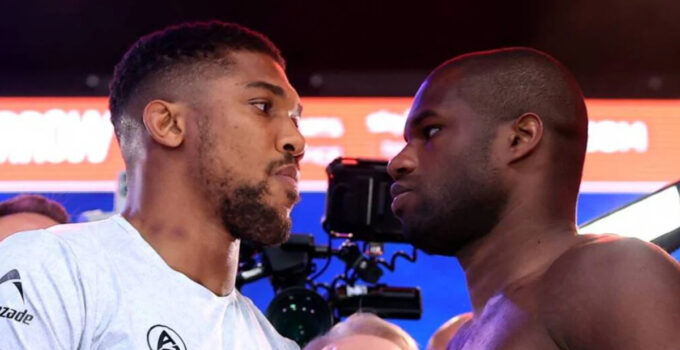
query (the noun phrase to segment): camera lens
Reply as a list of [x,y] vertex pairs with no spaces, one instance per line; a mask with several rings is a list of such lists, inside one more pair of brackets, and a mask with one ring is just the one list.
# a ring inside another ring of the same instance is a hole
[[332,312],[327,301],[314,291],[299,287],[292,287],[282,291],[276,295],[267,308],[266,312],[266,316],[280,334],[288,338],[293,340],[301,346],[303,346],[317,336],[325,333],[332,327],[333,321]]

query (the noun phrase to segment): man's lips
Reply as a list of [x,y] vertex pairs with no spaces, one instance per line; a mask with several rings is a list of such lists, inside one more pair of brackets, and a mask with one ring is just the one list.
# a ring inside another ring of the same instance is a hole
[[412,190],[412,189],[400,183],[396,182],[391,185],[390,192],[392,197],[391,210],[397,217],[401,217],[400,210],[403,206],[406,199],[406,195],[408,195]]
[[411,191],[411,189],[397,182],[396,182],[392,184],[390,189],[390,193],[393,199],[400,195],[401,194]]
[[288,183],[295,187],[296,187],[299,179],[299,171],[296,165],[291,164],[282,167],[278,169],[274,174],[278,178],[283,181]]

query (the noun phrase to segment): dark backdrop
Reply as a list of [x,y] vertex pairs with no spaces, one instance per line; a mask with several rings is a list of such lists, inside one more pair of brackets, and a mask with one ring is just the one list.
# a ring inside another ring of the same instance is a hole
[[106,95],[106,86],[113,66],[132,42],[141,35],[168,25],[190,20],[218,19],[238,22],[267,34],[283,51],[289,62],[289,72],[293,82],[303,95],[412,95],[425,73],[447,58],[469,51],[516,45],[528,45],[547,51],[561,60],[576,73],[588,97],[675,97],[680,95],[680,44],[679,1],[667,0],[473,1],[469,0],[400,2],[394,1],[299,1],[215,0],[211,1],[59,0],[8,1],[0,3],[0,95]]

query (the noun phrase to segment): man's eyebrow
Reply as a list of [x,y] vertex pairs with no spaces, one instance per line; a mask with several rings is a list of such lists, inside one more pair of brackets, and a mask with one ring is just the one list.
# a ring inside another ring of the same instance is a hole
[[247,88],[257,88],[264,89],[268,90],[274,94],[281,97],[285,96],[285,92],[283,88],[277,85],[276,85],[262,81],[254,81],[256,82],[251,82],[246,85]]
[[417,126],[423,122],[424,120],[437,116],[437,114],[432,110],[429,109],[418,112],[411,120],[410,123],[413,127]]
[[438,115],[432,110],[428,109],[419,112],[414,116],[410,119],[406,125],[404,132],[404,140],[408,142],[407,134],[409,133],[411,129],[416,127],[424,121],[430,118],[436,117]]

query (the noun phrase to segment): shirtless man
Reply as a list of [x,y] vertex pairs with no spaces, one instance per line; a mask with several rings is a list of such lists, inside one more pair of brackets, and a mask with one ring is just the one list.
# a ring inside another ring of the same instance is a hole
[[267,245],[285,242],[292,226],[289,215],[298,198],[297,177],[306,142],[296,126],[301,112],[299,95],[288,82],[279,50],[264,36],[241,26],[219,22],[183,24],[146,36],[133,45],[116,68],[110,98],[112,120],[126,166],[128,185],[127,205],[122,214],[102,221],[19,233],[0,243],[0,344],[1,349],[254,349],[300,349],[294,342],[279,335],[253,303],[234,289],[241,238]]
[[672,349],[680,347],[680,265],[656,246],[638,240],[613,236],[584,236],[576,234],[575,211],[587,142],[587,114],[582,94],[572,75],[558,62],[544,53],[528,48],[509,48],[460,56],[446,62],[434,70],[419,89],[405,127],[406,147],[389,163],[388,170],[394,179],[392,208],[403,224],[405,235],[414,245],[430,253],[456,256],[464,269],[473,308],[471,318],[462,325],[448,345],[448,349]]

